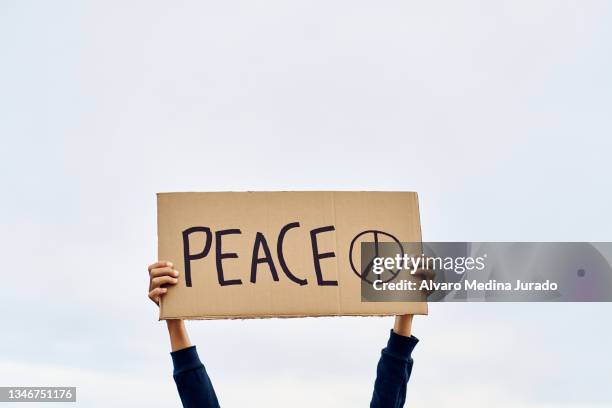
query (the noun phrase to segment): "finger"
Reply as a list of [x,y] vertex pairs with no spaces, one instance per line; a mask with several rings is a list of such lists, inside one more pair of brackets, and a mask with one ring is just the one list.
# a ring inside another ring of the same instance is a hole
[[[431,269],[419,269],[415,272],[415,276],[420,277],[423,281],[427,281],[431,282],[435,280],[435,271]],[[433,289],[429,289],[425,290],[425,292],[428,297],[436,291]]]
[[175,278],[179,275],[178,271],[170,267],[163,267],[161,268],[157,268],[151,269],[150,273],[150,277],[153,278],[163,276],[171,276]]
[[177,283],[178,281],[179,280],[170,276],[162,276],[151,279],[151,289],[160,287],[161,285],[170,284],[168,285],[173,285]]
[[434,279],[436,274],[434,273],[436,272],[431,269],[417,269],[419,270],[415,271],[414,276],[421,278],[425,280],[432,280]]
[[408,260],[408,265],[409,265],[411,269],[422,269],[428,267],[428,263],[431,258],[426,256],[416,256],[414,257],[410,257]]
[[148,266],[148,270],[150,273],[152,269],[154,269],[164,267],[173,267],[173,263],[172,262],[164,261],[159,261],[157,262],[152,264]]
[[162,296],[166,293],[167,293],[167,289],[165,288],[155,288],[149,292],[148,297],[153,301],[158,304],[161,297]]

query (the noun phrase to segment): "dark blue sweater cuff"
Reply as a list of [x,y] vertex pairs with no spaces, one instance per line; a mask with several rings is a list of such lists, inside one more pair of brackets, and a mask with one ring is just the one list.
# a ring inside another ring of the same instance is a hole
[[399,335],[392,330],[390,332],[390,337],[387,344],[387,351],[394,354],[406,359],[410,358],[413,350],[419,340],[413,336],[408,337]]
[[198,354],[196,350],[196,346],[193,346],[173,352],[170,353],[173,361],[175,375],[187,371],[199,368],[203,366],[199,358]]

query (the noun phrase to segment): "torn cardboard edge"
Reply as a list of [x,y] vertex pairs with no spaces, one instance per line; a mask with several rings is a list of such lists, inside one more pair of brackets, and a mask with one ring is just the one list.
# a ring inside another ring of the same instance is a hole
[[[162,318],[161,314],[157,321],[174,320],[185,320],[189,321],[210,320],[245,320],[268,319],[277,319],[311,318],[332,317],[361,317],[365,318],[370,317],[391,317],[401,315],[403,314],[399,313],[371,314],[350,314],[345,313],[341,314],[323,314],[317,315],[313,314],[303,315],[298,314],[284,315],[276,314],[272,315],[234,316],[235,315],[227,316],[208,316],[204,317],[184,316],[172,316]],[[421,315],[426,315],[429,313],[418,314]]]

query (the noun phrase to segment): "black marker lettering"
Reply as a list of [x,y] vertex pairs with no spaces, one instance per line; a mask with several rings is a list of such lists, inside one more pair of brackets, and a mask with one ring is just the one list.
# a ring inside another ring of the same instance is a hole
[[240,229],[230,229],[226,230],[215,231],[216,258],[216,265],[219,285],[224,286],[242,284],[242,280],[238,279],[225,280],[223,271],[222,260],[230,258],[238,258],[238,254],[229,252],[230,253],[222,253],[222,236],[226,235],[237,234],[241,234]]
[[318,251],[317,234],[329,231],[334,231],[335,229],[333,225],[323,227],[311,230],[310,232],[315,270],[317,278],[317,282],[319,286],[337,286],[339,282],[332,280],[324,280],[322,274],[320,260],[325,258],[336,257],[334,252],[319,253]]
[[[268,264],[274,281],[280,281],[271,255],[270,250],[264,235],[260,232],[257,232],[253,249],[252,257],[251,270],[251,276],[250,280],[252,283],[256,283],[257,266],[261,263],[266,263]],[[260,246],[264,251],[265,256],[262,258],[258,258]]]
[[289,229],[296,228],[300,226],[299,222],[294,222],[286,225],[280,231],[277,243],[277,252],[281,268],[287,277],[294,282],[300,285],[307,285],[307,279],[301,279],[292,274],[286,264],[283,253],[283,243],[285,235]]
[[[208,227],[192,227],[182,231],[183,243],[183,250],[185,270],[185,279],[187,288],[192,286],[191,273],[191,261],[206,257],[210,249],[212,241],[212,233]],[[191,234],[196,232],[205,233],[206,237],[204,247],[202,251],[196,254],[190,254],[190,245],[189,238]]]

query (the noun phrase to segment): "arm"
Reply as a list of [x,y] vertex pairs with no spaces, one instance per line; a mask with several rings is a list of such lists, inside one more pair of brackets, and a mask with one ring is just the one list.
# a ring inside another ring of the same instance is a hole
[[[407,386],[413,368],[412,352],[419,340],[411,334],[412,328],[413,315],[397,315],[386,347],[382,351],[377,368],[377,377],[375,383],[373,395],[370,408],[400,408],[404,406]],[[432,280],[436,277],[433,270],[420,268],[413,274],[418,278]]]
[[166,320],[167,327],[170,339],[172,353],[192,346],[183,320],[177,319],[173,319],[171,320]]
[[[218,408],[219,404],[212,384],[205,369],[198,356],[196,347],[191,344],[186,328],[182,320],[175,319],[166,321],[171,343],[171,355],[174,367],[173,375],[183,406],[189,408],[193,407],[204,408]],[[149,298],[158,305],[162,296],[167,293],[167,286],[177,284],[179,272],[173,269],[173,264],[169,262],[157,262],[148,267],[150,280],[149,289]]]
[[411,335],[412,315],[405,315],[403,316],[396,316],[394,327],[391,331],[387,345],[382,351],[380,359],[377,367],[377,376],[375,381],[374,390],[370,406],[372,408],[400,408],[404,406],[406,395],[407,384],[411,374],[413,363],[411,355],[413,349],[419,340]]
[[395,321],[393,331],[395,333],[402,336],[409,337],[411,336],[411,332],[413,317],[413,315],[397,315]]

